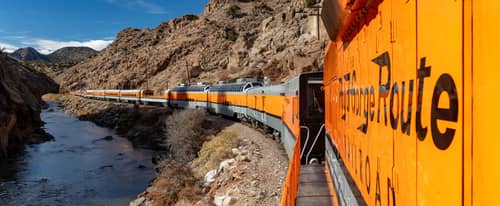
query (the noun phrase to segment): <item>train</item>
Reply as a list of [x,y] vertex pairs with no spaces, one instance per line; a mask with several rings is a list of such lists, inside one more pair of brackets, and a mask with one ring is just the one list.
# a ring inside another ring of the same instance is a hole
[[467,1],[456,0],[323,0],[321,4],[321,18],[329,39],[321,72],[303,73],[280,85],[265,85],[256,81],[244,81],[236,83],[184,85],[168,90],[157,96],[146,90],[82,90],[74,93],[79,96],[107,100],[154,104],[182,108],[198,108],[261,125],[274,134],[277,140],[282,142],[289,158],[288,172],[283,186],[280,205],[340,205],[344,206],[413,205],[491,205],[497,203],[496,196],[500,191],[500,139],[495,136],[496,117],[500,115],[500,109],[497,104],[500,81],[495,68],[500,64],[498,53],[500,30],[496,25],[500,22],[500,2],[492,0]]
[[492,205],[497,203],[496,195],[500,193],[500,142],[495,133],[496,124],[495,117],[500,114],[500,110],[496,103],[500,86],[497,68],[500,64],[499,45],[500,2],[492,0],[465,1],[445,0],[322,0],[322,18],[329,37],[329,41],[324,60],[324,88],[326,103],[326,154],[339,204],[340,205]]
[[[182,84],[174,88],[166,90],[156,97],[151,90],[129,90],[81,89],[73,92],[73,95],[100,100],[163,106],[178,108],[203,109],[213,113],[248,122],[261,127],[273,135],[276,140],[282,143],[290,159],[290,168],[295,168],[289,170],[283,190],[283,196],[286,197],[294,192],[291,186],[295,184],[295,176],[299,173],[301,165],[305,165],[310,160],[318,163],[325,162],[324,129],[324,96],[322,88],[323,71],[303,73],[282,84],[272,85],[267,85],[251,79],[242,79],[234,83],[221,83],[213,85],[201,83],[196,85],[188,85]],[[283,198],[282,205],[290,205],[289,198]],[[302,199],[306,204],[309,199],[314,197],[306,196]],[[325,167],[318,165],[321,171]]]
[[[213,113],[250,122],[255,125],[263,126],[269,132],[275,135],[278,141],[283,142],[288,154],[293,150],[300,128],[310,126],[312,131],[319,126],[303,121],[308,118],[312,118],[316,112],[316,116],[323,116],[319,111],[324,111],[324,105],[320,102],[310,102],[314,95],[321,96],[322,72],[313,72],[302,74],[282,84],[276,85],[264,85],[260,82],[243,80],[233,83],[223,83],[212,85],[202,83],[195,85],[188,85],[182,84],[174,88],[166,90],[156,97],[151,90],[118,90],[84,89],[76,90],[73,94],[86,98],[101,100],[140,104],[145,104],[171,107],[176,108],[203,109]],[[311,158],[323,158],[312,152]],[[319,109],[312,110],[315,106]]]

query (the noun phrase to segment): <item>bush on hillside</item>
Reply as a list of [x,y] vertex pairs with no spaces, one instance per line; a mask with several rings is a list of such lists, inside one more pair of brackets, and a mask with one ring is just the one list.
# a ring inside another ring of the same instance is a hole
[[233,27],[227,27],[225,28],[226,38],[227,40],[235,42],[233,41],[236,41],[238,39],[239,35],[235,28]]
[[171,115],[166,120],[166,134],[165,146],[167,147],[172,158],[181,162],[188,162],[192,160],[196,157],[196,153],[200,150],[202,144],[206,138],[204,125],[206,125],[207,115],[205,111],[197,110],[191,110],[187,109],[178,111]]
[[240,18],[246,15],[243,13],[241,13],[241,8],[236,4],[231,4],[228,8],[226,12],[228,16],[232,17],[233,18]]

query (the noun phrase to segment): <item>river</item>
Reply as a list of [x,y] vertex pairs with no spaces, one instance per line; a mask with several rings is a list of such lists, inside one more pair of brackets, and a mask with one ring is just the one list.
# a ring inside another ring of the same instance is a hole
[[[45,123],[44,130],[54,136],[54,140],[40,144],[27,146],[23,152],[15,157],[6,160],[0,163],[0,206],[38,205],[125,205],[137,195],[146,189],[149,182],[155,177],[154,166],[151,162],[153,152],[148,150],[134,148],[127,139],[117,136],[113,130],[97,126],[91,122],[81,121],[64,113],[57,102],[49,102],[49,108],[43,111],[41,115],[42,119]],[[114,138],[106,140],[107,135]]]

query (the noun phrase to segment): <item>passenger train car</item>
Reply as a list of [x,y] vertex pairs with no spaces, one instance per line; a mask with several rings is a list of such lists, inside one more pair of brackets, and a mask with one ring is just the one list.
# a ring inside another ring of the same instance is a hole
[[[274,134],[278,140],[283,142],[290,157],[295,146],[296,140],[300,139],[301,127],[308,128],[307,135],[318,130],[318,122],[313,122],[314,117],[323,117],[323,102],[311,102],[316,94],[322,100],[322,72],[314,72],[299,75],[284,84],[267,86],[255,81],[232,83],[226,83],[215,85],[200,84],[196,85],[183,85],[167,90],[160,96],[154,96],[152,92],[148,90],[81,90],[73,93],[79,96],[96,99],[143,104],[158,104],[178,108],[205,109],[211,112],[248,121],[264,127]],[[319,158],[323,159],[324,155],[318,154],[316,150],[311,150],[311,158]]]

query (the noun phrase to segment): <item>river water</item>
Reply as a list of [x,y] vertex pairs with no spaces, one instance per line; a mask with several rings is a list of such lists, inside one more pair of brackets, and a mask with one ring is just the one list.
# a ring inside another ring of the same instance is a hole
[[[148,182],[155,177],[154,166],[151,162],[153,152],[148,150],[134,148],[129,141],[116,135],[113,130],[101,127],[89,122],[81,121],[64,113],[58,106],[58,102],[49,102],[50,107],[42,112],[41,117],[46,124],[44,130],[54,136],[54,140],[40,144],[27,146],[24,152],[17,156],[0,163],[0,206],[15,205],[48,205],[125,205],[137,195],[146,189]],[[112,140],[104,140],[105,136],[113,136]]]

